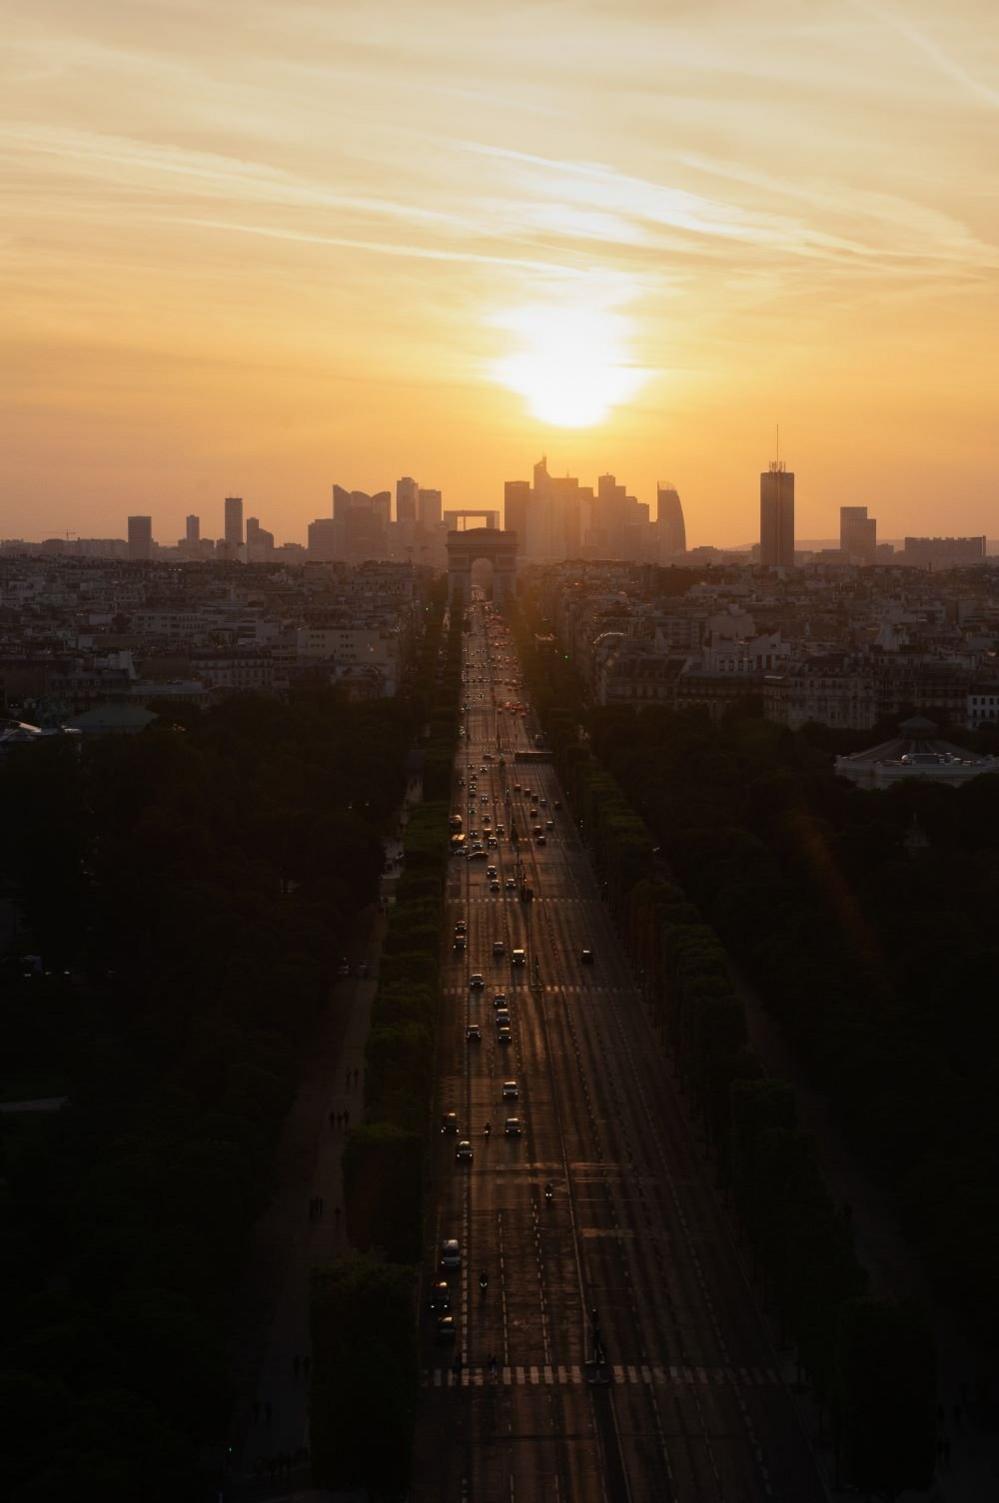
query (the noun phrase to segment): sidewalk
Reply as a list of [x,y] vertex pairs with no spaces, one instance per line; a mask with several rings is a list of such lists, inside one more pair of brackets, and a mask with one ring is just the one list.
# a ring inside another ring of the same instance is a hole
[[[335,982],[294,1104],[285,1123],[274,1164],[275,1197],[256,1225],[243,1296],[242,1332],[233,1359],[235,1399],[232,1423],[232,1456],[225,1500],[326,1499],[311,1489],[307,1452],[309,1443],[309,1302],[311,1270],[347,1251],[340,1156],[350,1127],[363,1119],[364,1055],[386,918],[401,868],[402,845],[397,838],[385,842],[386,870],[381,882],[383,903],[372,912],[368,930],[349,957],[355,975]],[[359,963],[367,963],[368,975],[362,979],[356,974]],[[407,791],[407,806],[419,797],[418,788]]]

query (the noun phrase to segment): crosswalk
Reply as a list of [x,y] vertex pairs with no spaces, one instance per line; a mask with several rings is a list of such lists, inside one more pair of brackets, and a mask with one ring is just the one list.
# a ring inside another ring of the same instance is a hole
[[[711,1386],[742,1388],[776,1386],[782,1381],[774,1368],[716,1367],[669,1365],[627,1364],[610,1366],[607,1370],[615,1384],[688,1387]],[[502,1386],[506,1387],[581,1386],[592,1380],[582,1365],[545,1365],[505,1366],[491,1370],[486,1366],[464,1366],[459,1369],[439,1367],[423,1370],[421,1384],[425,1388]]]

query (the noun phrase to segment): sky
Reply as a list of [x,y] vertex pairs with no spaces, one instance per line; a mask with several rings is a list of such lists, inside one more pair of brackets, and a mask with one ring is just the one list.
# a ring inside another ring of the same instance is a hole
[[156,538],[172,543],[194,510],[206,536],[222,533],[222,497],[235,493],[281,540],[303,541],[308,520],[329,513],[330,483],[381,490],[406,473],[444,492],[445,506],[498,505],[504,478],[528,478],[537,458],[588,483],[609,469],[643,501],[671,481],[684,499],[689,543],[746,544],[758,535],[758,477],[776,451],[795,472],[798,538],[836,536],[840,504],[869,504],[882,535],[999,532],[999,14],[988,0],[725,0],[325,0],[5,0],[0,72],[0,536],[122,536],[128,512],[152,513]]

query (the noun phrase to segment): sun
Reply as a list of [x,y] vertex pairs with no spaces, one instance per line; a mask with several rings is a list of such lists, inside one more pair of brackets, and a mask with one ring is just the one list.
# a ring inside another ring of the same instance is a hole
[[579,428],[597,425],[615,408],[634,396],[646,380],[648,373],[627,362],[627,348],[631,322],[615,309],[567,301],[554,304],[532,304],[500,315],[494,322],[515,335],[521,347],[496,362],[492,369],[493,378],[525,398],[532,414],[542,421],[558,427]]

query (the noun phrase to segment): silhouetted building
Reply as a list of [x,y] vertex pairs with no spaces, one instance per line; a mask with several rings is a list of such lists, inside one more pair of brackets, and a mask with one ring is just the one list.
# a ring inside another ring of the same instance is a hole
[[957,567],[984,563],[986,558],[986,537],[917,537],[907,536],[904,541],[904,548],[900,558],[903,563],[925,568],[938,567]]
[[760,564],[770,567],[793,567],[794,561],[794,474],[786,470],[782,461],[774,461],[760,477]]
[[848,560],[865,564],[874,564],[877,554],[876,519],[868,517],[868,510],[866,506],[846,506],[840,508],[840,550]]
[[396,484],[396,520],[400,522],[415,522],[417,519],[419,488],[416,480],[407,476],[399,479]]
[[340,527],[337,518],[321,518],[310,523],[307,530],[309,559],[330,562],[342,556],[338,551],[337,546]]
[[274,537],[273,533],[261,527],[259,519],[252,517],[247,519],[246,530],[246,554],[247,562],[262,562],[267,560],[273,551],[274,545]]
[[531,498],[531,486],[529,481],[507,481],[504,487],[504,527],[517,533],[522,556],[526,554],[528,515]]
[[442,494],[440,490],[434,489],[419,489],[418,494],[418,521],[422,527],[431,528],[440,525],[442,518]]
[[657,489],[657,525],[659,532],[659,551],[661,556],[668,555],[682,554],[686,552],[685,522],[680,498],[675,488],[658,484]]
[[238,497],[225,497],[224,543],[226,556],[237,559],[244,540],[243,529],[243,499]]
[[128,550],[129,559],[135,561],[150,561],[153,553],[152,522],[151,516],[129,516],[127,520]]
[[198,544],[200,540],[200,517],[194,514],[189,514],[186,519],[186,528],[185,541],[189,544]]

